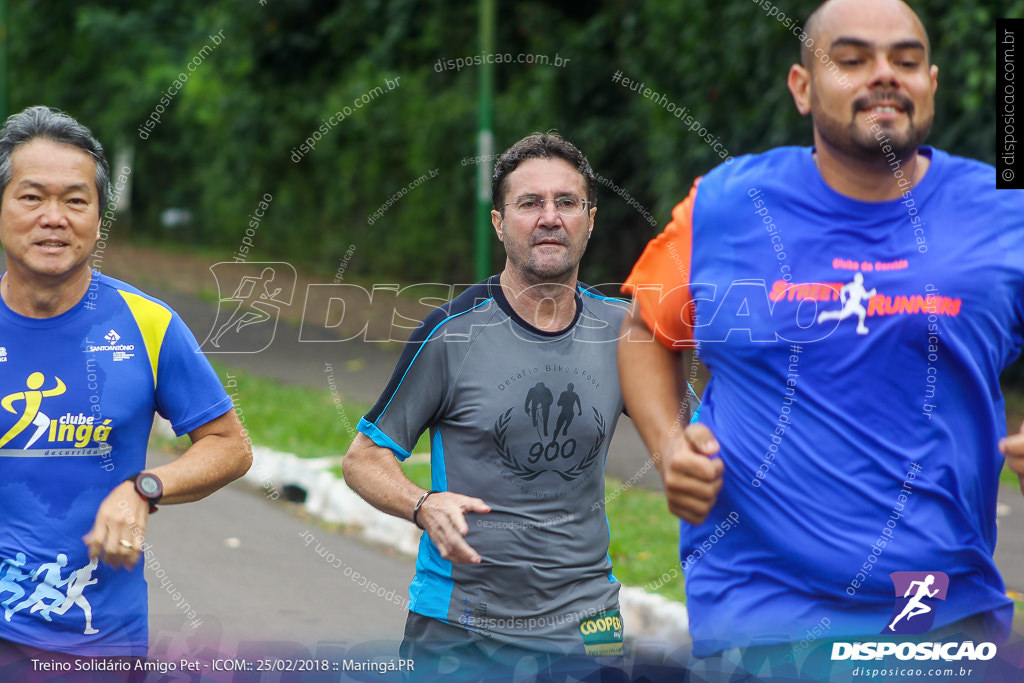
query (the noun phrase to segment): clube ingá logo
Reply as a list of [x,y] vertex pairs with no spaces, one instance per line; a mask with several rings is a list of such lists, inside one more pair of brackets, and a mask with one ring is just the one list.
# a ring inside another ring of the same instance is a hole
[[921,634],[931,629],[935,619],[935,610],[938,602],[946,599],[949,583],[948,575],[940,571],[903,571],[890,573],[890,577],[893,583],[896,603],[882,634]]

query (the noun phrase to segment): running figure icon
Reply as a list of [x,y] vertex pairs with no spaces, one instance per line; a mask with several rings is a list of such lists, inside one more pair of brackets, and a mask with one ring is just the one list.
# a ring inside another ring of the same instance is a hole
[[862,273],[858,272],[854,274],[853,281],[844,285],[840,290],[840,300],[843,307],[838,311],[825,311],[818,315],[818,323],[828,320],[844,320],[852,315],[858,316],[857,334],[866,335],[870,330],[864,325],[867,312],[863,304],[878,293],[875,288],[866,291],[863,283],[864,279]]
[[578,415],[582,417],[582,409],[579,395],[574,390],[574,385],[569,383],[566,390],[560,394],[557,404],[561,409],[557,419],[556,425],[552,439],[553,444],[561,433],[562,436],[568,436],[568,430],[575,416],[573,412],[574,407],[578,411]]
[[59,590],[71,580],[70,576],[65,579],[61,578],[62,569],[67,566],[67,557],[63,552],[56,556],[56,561],[41,565],[30,573],[29,579],[40,582],[30,596],[12,608],[8,607],[5,611],[5,620],[10,621],[12,615],[25,608],[40,603],[46,598],[54,601],[48,605],[43,603],[41,616],[48,621],[52,621],[50,613],[53,606],[64,601],[66,595]]
[[90,563],[73,572],[67,579],[68,586],[65,598],[58,607],[58,599],[47,605],[40,600],[31,607],[30,612],[45,610],[44,617],[51,611],[56,614],[63,615],[73,606],[78,606],[84,611],[86,623],[83,633],[87,635],[99,633],[92,625],[92,610],[90,604],[83,594],[85,588],[98,583],[98,579],[92,577],[92,573],[97,567],[97,560],[93,559]]
[[[245,327],[272,319],[272,313],[266,308],[277,309],[273,304],[285,304],[276,297],[281,294],[282,288],[278,287],[271,291],[269,287],[274,280],[276,274],[273,268],[268,267],[263,269],[259,277],[249,276],[242,278],[231,297],[225,301],[237,301],[238,305],[227,321],[219,329],[210,341],[214,347],[219,347],[221,338],[232,329],[238,334]],[[260,284],[263,291],[259,292]]]
[[893,621],[889,626],[889,630],[895,630],[895,625],[905,616],[908,621],[912,617],[932,611],[932,607],[927,605],[922,602],[923,598],[928,597],[933,597],[940,592],[938,587],[933,591],[929,591],[929,587],[933,585],[935,581],[934,575],[929,574],[923,581],[914,581],[910,583],[903,597],[908,597],[913,590],[915,586],[918,586],[916,593],[909,601],[901,612]]
[[56,384],[52,389],[41,390],[45,380],[43,373],[37,371],[30,374],[26,381],[27,391],[16,392],[3,397],[0,403],[6,412],[15,413],[14,401],[25,401],[24,413],[0,440],[0,447],[6,444],[30,424],[36,425],[37,429],[25,447],[30,448],[35,442],[50,425],[50,418],[39,410],[43,398],[60,395],[66,392],[66,384],[58,377],[54,377]]
[[545,438],[548,434],[548,421],[551,405],[553,401],[553,394],[542,382],[538,382],[528,392],[524,406],[527,413],[530,414],[533,427],[537,429],[539,437],[541,432],[538,426],[538,410],[543,421],[543,435]]
[[[25,589],[17,583],[28,579],[28,574],[23,571],[27,561],[25,553],[18,551],[14,559],[6,558],[0,563],[0,593],[10,592],[11,596],[2,602],[0,606],[7,610],[11,603],[25,596]],[[6,565],[6,572],[2,571]]]

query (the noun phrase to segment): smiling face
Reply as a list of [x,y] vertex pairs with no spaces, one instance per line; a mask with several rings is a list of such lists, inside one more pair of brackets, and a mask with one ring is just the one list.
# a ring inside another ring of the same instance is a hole
[[6,254],[8,276],[28,285],[51,285],[66,282],[79,277],[88,278],[89,270],[87,262],[97,240],[100,218],[95,163],[89,155],[75,147],[37,138],[16,148],[11,155],[12,178],[4,189],[0,206],[0,238]]
[[937,87],[937,67],[928,63],[927,39],[922,24],[907,6],[897,0],[833,0],[822,7],[814,23],[814,46],[824,51],[830,61],[823,62],[815,56],[807,66],[795,65],[791,68],[789,85],[799,112],[812,115],[816,147],[860,160],[875,161],[882,159],[882,138],[887,138],[899,158],[906,159],[913,155],[930,131],[934,114],[934,93]]
[[574,280],[593,227],[597,207],[589,207],[579,216],[567,216],[555,211],[553,198],[570,195],[583,199],[587,197],[585,177],[568,162],[559,158],[531,158],[522,162],[507,177],[507,190],[502,203],[514,202],[522,197],[532,195],[545,200],[542,211],[532,214],[519,213],[515,206],[504,206],[504,214],[492,210],[492,223],[499,238],[503,242],[507,257],[506,269],[520,281],[527,284],[566,283]]

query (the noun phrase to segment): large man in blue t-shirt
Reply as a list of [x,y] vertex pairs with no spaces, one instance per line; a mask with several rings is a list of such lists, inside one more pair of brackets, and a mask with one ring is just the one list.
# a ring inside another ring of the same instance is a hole
[[[1024,473],[1024,435],[1006,438],[999,373],[1020,354],[1024,329],[1024,191],[996,191],[994,168],[922,145],[932,123],[937,76],[924,28],[909,7],[895,0],[833,0],[821,6],[807,23],[802,64],[791,66],[787,82],[799,111],[813,120],[814,147],[782,148],[729,161],[700,178],[663,233],[649,243],[624,288],[636,297],[620,342],[619,361],[626,404],[664,478],[670,510],[682,518],[681,546],[695,655],[701,656],[750,646],[844,639],[963,632],[994,640],[1009,627],[1013,608],[992,558],[996,540],[995,510],[999,473],[1006,455],[1014,472]],[[680,362],[694,348],[711,372],[698,423],[686,426],[678,421]],[[907,600],[915,601],[914,617],[899,619]],[[913,585],[933,586],[925,594],[910,596]]]
[[[86,128],[70,117],[45,107],[33,107],[11,117],[0,132],[0,235],[8,267],[0,280],[0,606],[0,679],[22,679],[16,667],[63,657],[142,657],[148,647],[147,596],[141,557],[149,513],[158,505],[191,502],[207,495],[246,472],[251,459],[248,443],[223,387],[182,320],[165,305],[130,286],[91,270],[89,263],[109,196],[109,168],[100,145]],[[147,469],[147,443],[155,411],[168,418],[177,433],[190,435],[192,446],[174,462]]]

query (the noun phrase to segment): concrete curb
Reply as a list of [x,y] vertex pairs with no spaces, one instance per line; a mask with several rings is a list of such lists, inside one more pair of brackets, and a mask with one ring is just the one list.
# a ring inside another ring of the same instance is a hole
[[[356,494],[339,478],[328,469],[338,464],[338,458],[304,458],[253,445],[253,465],[243,480],[265,491],[267,496],[277,498],[285,487],[298,487],[307,493],[302,507],[312,516],[328,523],[358,527],[366,540],[388,546],[414,558],[419,546],[420,530],[409,523],[376,510]],[[639,588],[623,586],[620,593],[620,607],[629,638],[633,640],[654,640],[679,646],[689,643],[688,617],[685,605],[645,591]]]

